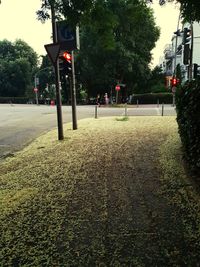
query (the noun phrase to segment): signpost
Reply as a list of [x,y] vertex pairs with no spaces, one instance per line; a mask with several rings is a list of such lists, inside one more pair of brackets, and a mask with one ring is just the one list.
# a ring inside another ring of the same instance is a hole
[[60,50],[60,44],[58,43],[53,44],[55,43],[51,44],[44,45],[48,55],[54,67],[56,64],[57,60],[59,56]]
[[58,139],[63,141],[64,137],[63,131],[62,114],[62,108],[60,86],[59,60],[59,55],[66,51],[72,51],[72,75],[71,79],[72,99],[72,111],[73,129],[77,129],[76,106],[76,95],[75,78],[74,61],[74,57],[73,50],[79,49],[79,28],[71,29],[69,25],[68,25],[66,21],[56,22],[55,17],[54,0],[51,5],[52,30],[53,34],[53,44],[49,44],[45,45],[45,48],[51,61],[53,65],[55,70],[56,88],[56,101],[57,109],[58,131]]
[[35,86],[34,90],[36,97],[36,103],[38,106],[38,88],[36,87]]
[[[47,44],[47,51],[48,55],[50,55],[50,60],[51,58],[54,68],[55,72],[55,76],[56,94],[56,101],[57,113],[58,133],[58,140],[63,140],[64,138],[63,126],[62,111],[62,105],[60,87],[60,78],[59,71],[58,52],[57,36],[56,21],[54,4],[54,1],[52,1],[50,5],[51,5],[51,16],[52,28],[53,42],[54,48],[52,49],[52,46],[50,45],[48,46]],[[51,48],[49,49],[48,49],[50,46]]]
[[56,23],[57,27],[57,31],[58,41],[60,43],[60,47],[61,51],[66,50],[71,51],[75,50],[80,49],[79,32],[79,27],[72,28],[67,22],[68,21],[64,20]]
[[176,88],[177,90],[176,86],[173,86],[172,89],[173,101],[172,105],[174,108],[175,104],[175,98]]

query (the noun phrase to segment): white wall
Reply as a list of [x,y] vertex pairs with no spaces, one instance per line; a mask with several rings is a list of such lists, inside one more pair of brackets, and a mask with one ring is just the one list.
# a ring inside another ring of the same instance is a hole
[[198,63],[196,64],[200,65],[200,24],[198,23],[194,23],[193,28],[193,63]]

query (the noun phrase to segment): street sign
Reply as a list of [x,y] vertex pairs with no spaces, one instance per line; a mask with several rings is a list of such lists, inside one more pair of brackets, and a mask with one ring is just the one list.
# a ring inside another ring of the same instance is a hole
[[38,88],[34,88],[34,92],[37,93],[38,92]]
[[35,84],[38,85],[39,85],[39,78],[37,77],[35,77]]
[[60,50],[63,51],[67,50],[70,51],[78,49],[78,50],[80,49],[79,32],[79,28],[78,26],[73,28],[68,24],[66,20],[62,21],[60,21],[56,23],[57,27],[57,33],[58,41],[60,44]]
[[58,43],[52,43],[54,44],[50,44],[44,45],[44,46],[51,61],[53,65],[55,65],[57,61],[58,55],[59,57],[60,49],[60,44]]
[[172,88],[172,93],[175,93],[176,91],[176,87],[174,85]]
[[122,83],[121,83],[117,84],[121,87],[125,87],[127,85]]
[[120,85],[116,85],[115,88],[116,91],[119,91],[120,89]]

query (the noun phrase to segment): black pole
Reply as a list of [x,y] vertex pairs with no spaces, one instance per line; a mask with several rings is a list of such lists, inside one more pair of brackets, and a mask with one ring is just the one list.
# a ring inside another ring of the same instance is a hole
[[76,130],[77,128],[77,123],[76,106],[76,91],[75,74],[74,57],[74,53],[73,50],[71,54],[72,70],[72,75],[70,89],[71,87],[71,94],[72,110],[72,116],[73,126],[73,130]]
[[162,117],[164,114],[164,103],[162,103]]
[[97,105],[95,105],[95,119],[97,119]]
[[194,46],[193,41],[194,43],[193,36],[193,24],[191,21],[191,27],[190,25],[191,29],[191,47],[190,52],[189,67],[189,81],[192,81],[193,67],[193,44]]
[[[64,139],[63,128],[62,111],[61,93],[60,90],[60,83],[59,66],[59,62],[57,58],[55,65],[54,66],[55,73],[56,89],[56,98],[57,114],[58,132],[58,140],[62,140]],[[55,13],[54,6],[52,3],[51,8],[52,26],[53,39],[53,43],[57,43],[57,34],[55,18]]]

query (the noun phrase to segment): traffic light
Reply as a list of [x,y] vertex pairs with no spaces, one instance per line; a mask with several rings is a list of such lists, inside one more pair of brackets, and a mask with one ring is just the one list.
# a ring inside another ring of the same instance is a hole
[[177,86],[179,83],[179,79],[178,79],[175,77],[174,76],[171,80],[171,86],[174,87],[172,86]]
[[71,63],[71,59],[72,57],[70,53],[70,52],[65,51],[62,55],[65,60],[70,63]]
[[179,28],[178,30],[174,32],[175,35],[180,36],[181,36],[181,32]]
[[187,28],[184,28],[183,33],[183,45],[185,45],[190,44],[191,40],[191,30]]
[[190,50],[190,44],[186,44],[184,45],[183,56],[183,64],[185,65],[189,65],[190,53],[191,53]]
[[200,79],[200,65],[199,65],[195,63],[194,65],[193,72],[193,78],[195,79],[199,77]]
[[70,52],[66,51],[62,53],[59,57],[59,68],[61,76],[61,79],[64,75],[65,77],[71,75],[72,71],[72,56]]

